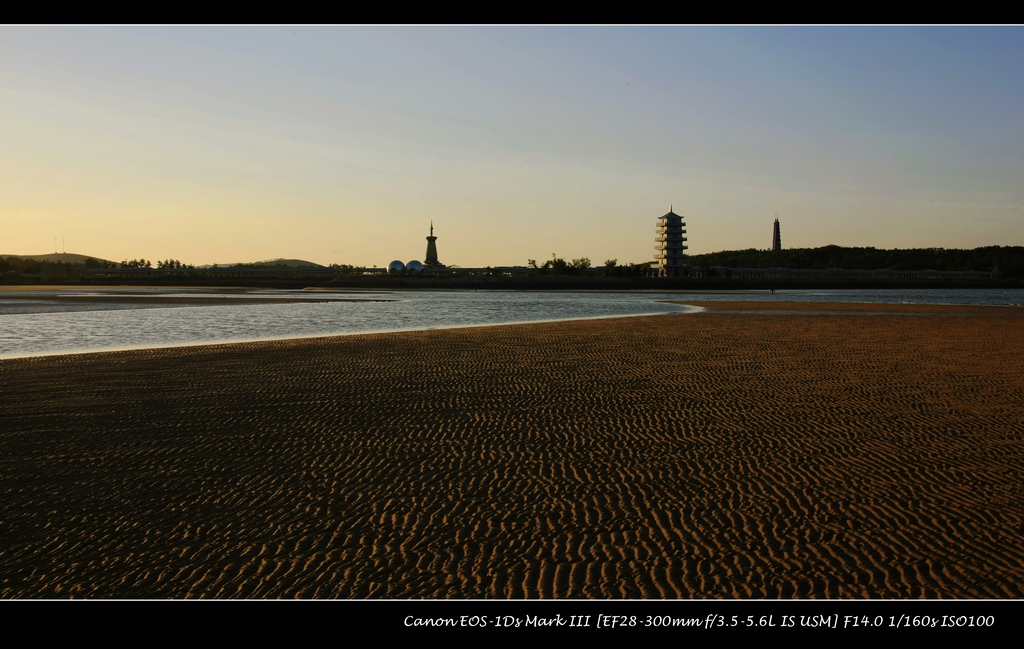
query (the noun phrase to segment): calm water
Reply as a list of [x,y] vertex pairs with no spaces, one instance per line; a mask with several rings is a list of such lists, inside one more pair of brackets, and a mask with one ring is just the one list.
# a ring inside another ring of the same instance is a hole
[[[60,298],[71,293],[57,290],[7,294],[0,302],[0,358],[105,350],[201,344],[205,343],[487,325],[511,323],[688,312],[695,309],[664,303],[668,300],[724,300],[1015,305],[1024,305],[1024,290],[979,289],[975,290],[899,290],[777,291],[775,295],[761,291],[722,293],[607,293],[472,291],[408,291],[341,293],[313,291],[259,291],[227,292],[204,289],[98,289],[89,292],[75,291],[74,295],[90,295],[101,301],[74,303]],[[223,297],[224,304],[196,306],[156,304],[131,301],[136,297]],[[291,298],[324,300],[316,303],[230,304],[239,298]]]

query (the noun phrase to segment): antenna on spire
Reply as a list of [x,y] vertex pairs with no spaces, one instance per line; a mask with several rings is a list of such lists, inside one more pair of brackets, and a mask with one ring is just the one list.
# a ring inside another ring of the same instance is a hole
[[431,219],[430,232],[431,236],[433,236],[433,224]]

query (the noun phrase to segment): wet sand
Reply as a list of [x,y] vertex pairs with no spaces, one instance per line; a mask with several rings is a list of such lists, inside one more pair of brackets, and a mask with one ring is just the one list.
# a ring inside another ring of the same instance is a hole
[[[310,291],[308,296],[268,297],[264,295],[253,297],[247,296],[254,290],[229,287],[204,288],[200,293],[193,287],[163,287],[143,286],[137,287],[105,286],[16,285],[12,286],[0,286],[0,308],[7,302],[23,302],[26,298],[49,304],[89,305],[94,304],[120,304],[174,306],[235,306],[249,304],[277,304],[337,302],[380,302],[393,300],[377,296],[369,297],[358,297],[359,291],[338,290],[331,293],[349,294],[354,297],[324,297],[325,291],[316,292]],[[172,290],[184,291],[180,294],[167,295]],[[59,295],[53,291],[63,291]]]
[[314,598],[1024,598],[1024,310],[1011,308],[814,306],[705,303],[705,313],[0,360],[0,597]]

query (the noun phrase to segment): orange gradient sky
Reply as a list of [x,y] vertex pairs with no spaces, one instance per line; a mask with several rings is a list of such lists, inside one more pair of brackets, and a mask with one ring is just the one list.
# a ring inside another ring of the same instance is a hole
[[774,213],[779,212],[784,246],[966,247],[1024,244],[1024,74],[1024,29],[1017,27],[103,27],[0,26],[0,254],[40,254],[62,249],[112,260],[174,258],[197,265],[283,257],[368,266],[421,258],[432,219],[441,262],[464,266],[521,265],[553,255],[637,263],[653,259],[655,220],[672,205],[687,218],[690,253],[770,246]]

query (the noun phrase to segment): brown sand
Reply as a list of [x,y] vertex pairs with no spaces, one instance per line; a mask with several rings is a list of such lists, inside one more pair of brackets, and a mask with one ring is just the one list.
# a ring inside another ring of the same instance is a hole
[[695,314],[3,360],[0,364],[0,591],[1,597],[682,598],[1020,598],[1024,587],[1024,310],[938,309],[914,315],[794,315],[782,304],[783,313],[730,313],[722,309]]

